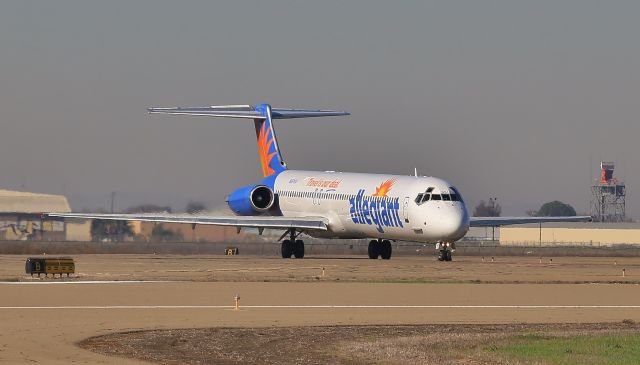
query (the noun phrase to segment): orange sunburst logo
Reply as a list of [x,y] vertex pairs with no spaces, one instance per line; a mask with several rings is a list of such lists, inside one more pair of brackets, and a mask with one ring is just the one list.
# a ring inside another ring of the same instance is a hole
[[392,188],[396,181],[396,179],[389,179],[384,182],[378,187],[377,187],[375,192],[372,196],[382,197],[386,197],[388,193]]
[[266,128],[268,122],[263,122],[259,133],[257,142],[258,146],[258,151],[263,172],[263,176],[267,177],[275,173],[274,169],[270,165],[271,161],[276,154],[276,152],[269,153],[270,149],[274,142],[272,138],[270,138],[269,132]]

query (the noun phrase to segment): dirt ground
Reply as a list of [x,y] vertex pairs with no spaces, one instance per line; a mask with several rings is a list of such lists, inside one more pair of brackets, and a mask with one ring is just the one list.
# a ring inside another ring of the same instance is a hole
[[[120,332],[172,329],[200,329],[207,331],[224,328],[245,328],[246,341],[258,343],[254,338],[267,329],[319,326],[406,325],[462,324],[475,325],[555,323],[620,323],[624,320],[640,322],[640,292],[636,283],[640,278],[640,258],[560,258],[541,263],[536,258],[502,257],[493,262],[476,257],[462,257],[449,264],[422,257],[398,257],[388,261],[351,258],[314,258],[299,260],[255,257],[120,255],[75,255],[79,274],[69,279],[34,278],[24,275],[24,256],[0,256],[0,364],[46,363],[51,364],[142,364],[142,360],[108,356],[81,348],[77,344],[90,337]],[[233,298],[238,293],[241,298],[241,310],[232,310]],[[296,346],[303,348],[316,346],[301,337]],[[287,336],[285,332],[264,332],[268,335]],[[272,341],[286,343],[279,337],[273,337]],[[145,342],[155,342],[152,336]],[[625,278],[620,274],[625,267]],[[204,347],[197,351],[210,351]]]
[[[640,257],[619,258],[558,257],[554,259],[526,257],[495,257],[493,263],[491,257],[479,257],[467,256],[455,257],[453,262],[439,262],[433,257],[395,257],[390,260],[371,260],[352,256],[346,257],[321,257],[285,260],[274,257],[244,256],[218,256],[126,255],[74,255],[77,273],[71,280],[165,280],[235,282],[272,281],[277,282],[326,281],[375,282],[473,283],[640,283]],[[41,281],[46,279],[32,278],[24,274],[24,262],[28,256],[0,255],[0,281]],[[322,277],[322,267],[326,273]]]
[[289,327],[253,328],[225,328],[137,331],[94,337],[80,342],[81,347],[111,356],[131,357],[163,364],[267,364],[271,365],[290,364],[404,364],[427,365],[467,364],[488,365],[513,364],[517,362],[513,358],[503,357],[490,350],[495,346],[510,340],[514,335],[563,336],[594,334],[636,334],[640,329],[640,325],[630,322],[599,324],[561,324],[451,325],[375,326]]

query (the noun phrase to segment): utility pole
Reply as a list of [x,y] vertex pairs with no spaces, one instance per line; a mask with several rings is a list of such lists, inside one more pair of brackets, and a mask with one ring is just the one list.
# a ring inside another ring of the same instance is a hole
[[[495,208],[497,200],[497,197],[491,197],[489,200],[491,204],[491,216],[494,217],[498,216],[498,214],[496,212]],[[492,241],[496,242],[495,241],[495,230],[496,226],[492,226]]]

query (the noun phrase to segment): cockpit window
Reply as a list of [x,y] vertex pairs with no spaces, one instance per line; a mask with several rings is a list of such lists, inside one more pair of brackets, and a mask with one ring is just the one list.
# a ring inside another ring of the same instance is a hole
[[[457,201],[463,201],[463,199],[462,197],[455,187],[450,187],[451,193],[452,191],[451,197],[452,195],[452,200]],[[455,200],[454,198],[455,196]]]
[[462,201],[461,197],[456,189],[452,187],[449,188],[450,192],[447,193],[443,192],[439,194],[434,194],[435,187],[430,187],[423,193],[419,193],[414,200],[417,205],[420,205],[431,200],[438,201]]

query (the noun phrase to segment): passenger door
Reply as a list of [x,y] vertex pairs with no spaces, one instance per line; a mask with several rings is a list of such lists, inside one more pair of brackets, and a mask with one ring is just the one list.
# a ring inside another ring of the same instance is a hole
[[405,223],[409,223],[409,213],[408,215],[410,197],[405,197],[403,205],[403,216]]

